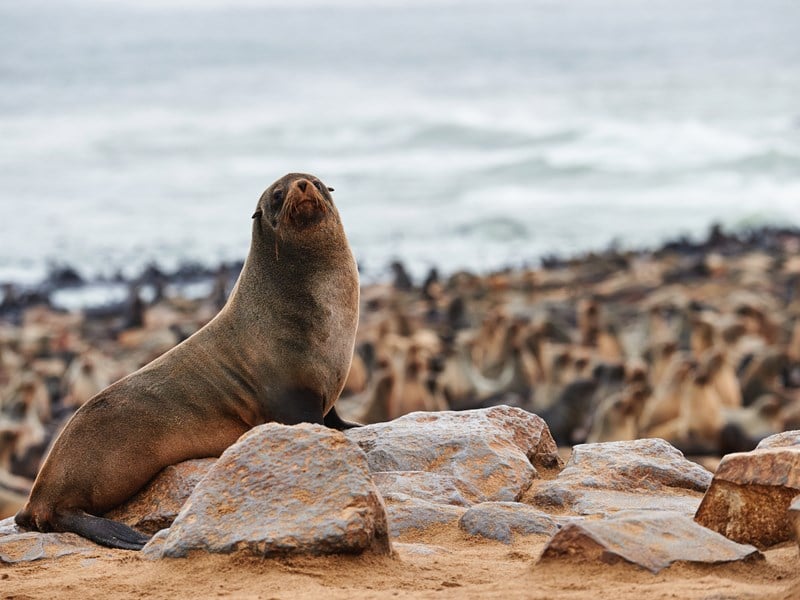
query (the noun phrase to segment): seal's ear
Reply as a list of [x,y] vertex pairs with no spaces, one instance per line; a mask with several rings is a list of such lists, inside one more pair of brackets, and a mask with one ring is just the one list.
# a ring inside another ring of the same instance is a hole
[[260,209],[255,211],[251,218],[254,219],[260,217],[262,214],[262,209],[261,211]]
[[331,192],[335,191],[334,188],[330,187],[327,187],[328,191]]

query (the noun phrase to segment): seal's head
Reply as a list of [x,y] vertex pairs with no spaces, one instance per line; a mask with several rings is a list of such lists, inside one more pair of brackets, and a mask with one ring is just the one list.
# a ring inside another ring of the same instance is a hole
[[308,230],[322,225],[331,218],[336,224],[341,223],[330,193],[333,189],[326,186],[316,177],[310,174],[290,173],[277,180],[262,194],[253,217],[277,232],[288,230]]

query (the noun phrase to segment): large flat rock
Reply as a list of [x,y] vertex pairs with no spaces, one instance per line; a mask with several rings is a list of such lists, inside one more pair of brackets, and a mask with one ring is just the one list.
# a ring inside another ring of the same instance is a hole
[[567,523],[548,543],[543,552],[540,561],[586,561],[612,563],[623,561],[637,565],[656,573],[676,562],[707,563],[711,564],[751,559],[762,556],[755,547],[736,543],[715,532],[700,526],[690,518],[680,513],[655,511],[622,512],[617,517],[596,520],[582,519]]
[[726,455],[722,460],[695,516],[697,522],[724,535],[733,540],[763,548],[792,539],[794,535],[788,517],[789,504],[800,492],[800,447],[778,447]]
[[642,439],[630,441],[576,445],[566,466],[555,479],[536,483],[529,496],[532,503],[546,510],[563,510],[580,515],[611,515],[622,510],[664,510],[693,515],[712,479],[712,474],[702,467],[686,459],[680,451],[662,439]]
[[253,428],[227,449],[194,490],[169,530],[160,534],[145,547],[146,554],[152,557],[182,557],[197,551],[220,553],[242,552],[262,556],[298,554],[359,553],[369,551],[386,554],[391,552],[386,514],[383,502],[371,479],[365,454],[341,433],[318,425],[303,424],[292,427],[271,423]]
[[537,468],[550,468],[560,465],[556,446],[544,421],[537,416],[517,408],[498,406],[486,409],[457,412],[447,411],[435,413],[427,412],[411,413],[388,423],[376,424],[346,431],[348,438],[358,443],[367,455],[370,470],[374,472],[423,471],[454,478],[463,497],[470,503],[490,501],[517,501],[538,475]]

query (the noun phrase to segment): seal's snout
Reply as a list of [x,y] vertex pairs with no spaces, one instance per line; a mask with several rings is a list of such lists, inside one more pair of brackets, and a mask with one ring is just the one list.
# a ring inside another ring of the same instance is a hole
[[308,180],[304,178],[300,178],[291,183],[287,196],[284,211],[285,218],[295,226],[304,227],[312,225],[322,220],[328,211],[326,203],[318,188]]

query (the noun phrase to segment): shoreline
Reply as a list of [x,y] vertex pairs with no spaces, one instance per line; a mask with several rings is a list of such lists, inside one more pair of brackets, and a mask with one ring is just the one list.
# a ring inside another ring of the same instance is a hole
[[[108,316],[122,313],[132,301],[134,293],[141,293],[145,302],[162,297],[167,289],[172,296],[196,299],[215,292],[221,287],[229,292],[243,265],[243,259],[209,265],[190,260],[182,261],[174,270],[151,262],[136,276],[126,278],[120,270],[114,277],[84,275],[80,265],[52,262],[45,278],[36,283],[27,284],[6,280],[0,281],[0,319],[16,321],[23,310],[38,305],[45,305],[60,311],[84,310],[90,316]],[[779,247],[781,238],[795,238],[800,247],[800,226],[764,226],[727,233],[717,224],[712,224],[704,238],[697,240],[685,235],[677,235],[656,246],[622,250],[614,239],[603,248],[567,255],[555,251],[547,253],[534,260],[483,271],[474,271],[464,267],[447,274],[434,265],[428,270],[428,277],[433,272],[446,279],[457,273],[467,273],[481,277],[488,277],[501,273],[520,272],[540,269],[549,270],[574,266],[587,262],[662,255],[669,252],[690,256],[710,252],[731,256],[754,250],[771,251]],[[403,261],[400,257],[382,268],[383,277],[371,277],[367,283],[362,282],[362,288],[385,283],[398,277],[405,278],[413,284]],[[423,277],[416,285],[422,285]]]

